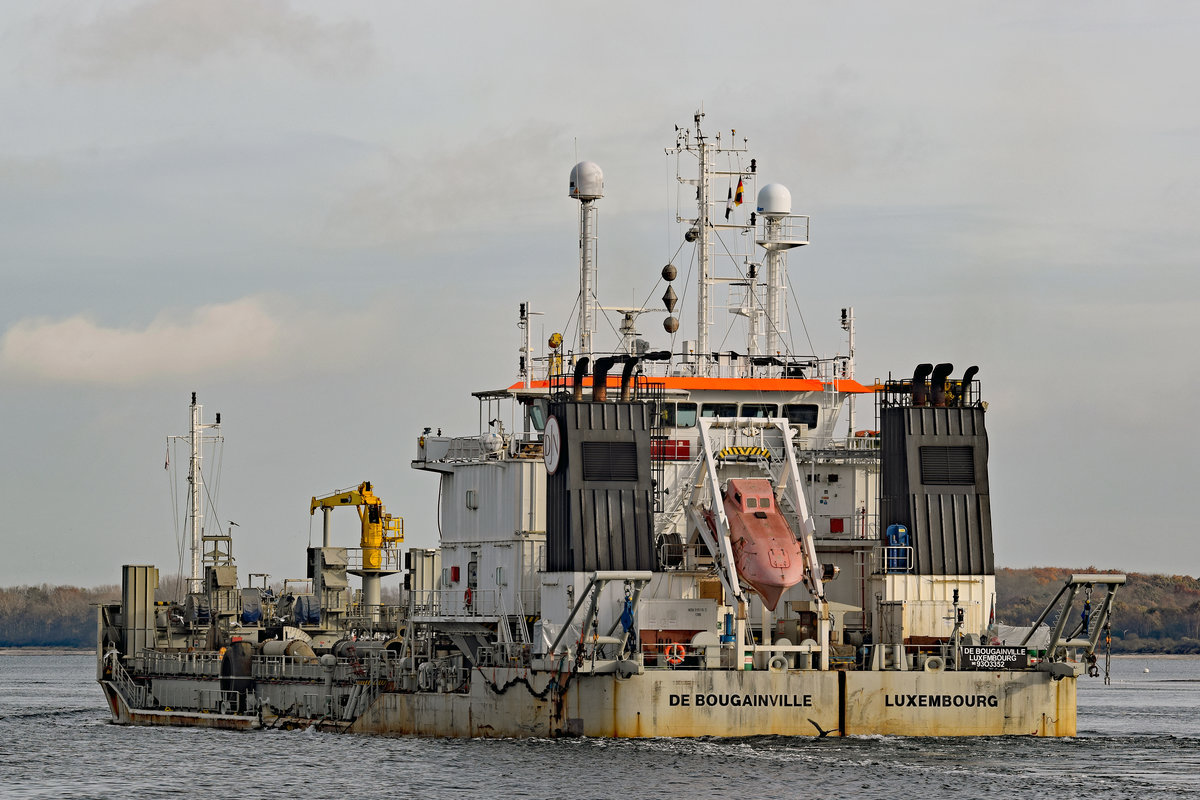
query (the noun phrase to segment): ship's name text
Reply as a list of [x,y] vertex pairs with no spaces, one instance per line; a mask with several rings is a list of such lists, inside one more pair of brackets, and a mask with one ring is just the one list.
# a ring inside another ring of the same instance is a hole
[[961,707],[969,708],[978,707],[989,707],[994,708],[998,706],[998,696],[994,695],[934,694],[925,695],[909,694],[905,695],[897,694],[885,695],[885,706],[902,708],[909,707],[930,707],[934,708]]
[[812,707],[813,703],[812,695],[782,694],[713,694],[698,693],[694,694],[669,694],[669,705],[673,707],[715,707],[719,706],[752,707]]

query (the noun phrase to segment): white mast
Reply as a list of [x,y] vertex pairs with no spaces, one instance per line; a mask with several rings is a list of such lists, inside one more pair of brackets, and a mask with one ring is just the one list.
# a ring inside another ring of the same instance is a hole
[[201,467],[202,451],[202,434],[201,417],[202,407],[196,403],[196,393],[192,392],[191,408],[189,478],[190,497],[189,508],[191,527],[191,571],[188,588],[190,593],[201,592],[203,588],[201,566],[202,554],[201,533],[203,526],[202,484],[203,480]]
[[711,228],[709,214],[710,180],[708,158],[708,147],[700,127],[700,121],[704,114],[699,110],[694,116],[699,167],[698,186],[698,215],[695,226],[698,237],[697,261],[698,265],[697,360],[699,376],[709,376],[711,353],[709,339],[709,327],[711,323],[711,282],[709,261]]
[[570,175],[569,196],[580,200],[580,292],[579,315],[579,354],[586,355],[592,353],[592,337],[594,329],[598,239],[596,230],[597,212],[595,201],[603,197],[603,174],[599,166],[593,162],[583,161],[573,167]]
[[[190,428],[187,436],[169,436],[168,440],[187,439],[190,448],[188,479],[189,486],[188,499],[188,517],[191,528],[190,543],[191,569],[187,580],[188,593],[203,593],[204,572],[204,498],[206,494],[202,467],[203,449],[205,440],[204,429],[218,429],[220,425],[220,413],[216,415],[215,423],[206,424],[202,423],[202,406],[197,403],[196,392],[191,395],[190,418]],[[220,442],[220,435],[207,437],[209,441]]]
[[[854,315],[853,306],[841,309],[841,326],[847,332],[848,340],[848,356],[845,366],[845,378],[853,379],[855,374]],[[853,437],[855,430],[856,423],[855,414],[855,394],[850,394],[848,400],[848,436]]]
[[771,183],[763,187],[758,194],[758,212],[764,219],[763,237],[757,241],[766,251],[767,274],[766,279],[767,353],[772,356],[780,356],[784,350],[783,337],[787,328],[786,299],[787,294],[785,268],[784,251],[808,243],[808,216],[791,215],[791,196],[787,188],[780,184]]
[[[696,155],[698,172],[696,178],[684,178],[681,170],[677,177],[678,183],[696,186],[697,216],[689,219],[677,213],[677,221],[691,224],[684,237],[685,241],[696,243],[697,273],[696,369],[699,376],[711,376],[713,359],[710,331],[713,320],[713,286],[718,283],[737,283],[742,278],[722,278],[714,275],[712,264],[713,238],[717,229],[746,231],[751,229],[751,223],[727,221],[734,205],[733,184],[754,178],[756,163],[752,158],[748,169],[742,169],[739,160],[738,169],[720,170],[715,168],[714,156],[747,153],[744,138],[742,147],[737,146],[736,130],[730,130],[730,144],[723,147],[720,132],[711,143],[703,133],[700,124],[705,112],[698,110],[694,116],[694,131],[676,128],[676,147],[667,150],[668,154],[690,153]],[[713,221],[713,180],[715,176],[724,176],[730,180],[729,190],[731,203],[726,212],[726,221]],[[742,309],[735,309],[734,313],[746,313],[745,302]],[[748,296],[752,302],[754,290],[751,286]],[[728,250],[730,243],[725,242],[722,246]]]
[[757,291],[758,271],[757,265],[753,264],[748,266],[746,299],[744,308],[747,318],[747,353],[751,356],[759,355],[759,320],[762,313],[759,307],[759,300]]

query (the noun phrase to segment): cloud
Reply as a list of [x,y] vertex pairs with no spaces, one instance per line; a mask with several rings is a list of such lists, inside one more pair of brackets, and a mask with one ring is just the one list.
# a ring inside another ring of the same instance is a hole
[[108,327],[83,314],[59,320],[42,318],[21,320],[11,326],[0,340],[0,376],[9,381],[33,384],[135,385],[182,376],[241,377],[270,380],[300,374],[316,360],[335,369],[352,368],[366,362],[359,343],[373,339],[386,317],[370,310],[340,313],[324,308],[306,308],[296,302],[277,298],[247,297],[227,303],[204,306],[183,314],[162,312],[143,328]]
[[63,43],[69,69],[77,75],[99,80],[146,73],[147,69],[169,64],[192,66],[229,58],[243,58],[264,55],[323,74],[331,72],[341,74],[363,65],[374,55],[369,24],[351,19],[333,23],[297,11],[282,0],[203,0],[148,0],[119,11],[104,13],[87,23],[68,28]]
[[344,178],[350,186],[333,200],[325,231],[335,242],[374,245],[403,243],[415,235],[439,234],[449,230],[472,233],[517,225],[544,224],[557,219],[553,212],[570,205],[562,202],[549,213],[544,198],[566,198],[565,177],[571,163],[560,156],[570,150],[564,134],[550,125],[525,128],[504,136],[487,139],[471,136],[468,141],[444,143],[416,154],[400,148],[374,148]]

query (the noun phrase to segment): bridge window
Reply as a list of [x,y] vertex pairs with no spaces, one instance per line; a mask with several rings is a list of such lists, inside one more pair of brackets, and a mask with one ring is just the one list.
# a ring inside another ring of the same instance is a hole
[[663,420],[666,425],[678,428],[688,428],[695,427],[697,423],[697,404],[693,402],[682,402],[678,403],[663,403]]
[[706,403],[701,406],[701,416],[708,418],[733,418],[737,416],[737,403]]
[[819,406],[815,404],[785,404],[783,408],[784,414],[791,425],[805,425],[811,429],[817,426],[819,411]]
[[530,419],[535,430],[539,432],[544,431],[547,413],[547,407],[545,401],[539,401],[528,404]]
[[742,405],[742,412],[740,416],[750,418],[769,418],[776,417],[778,408],[777,404],[751,404],[747,403]]

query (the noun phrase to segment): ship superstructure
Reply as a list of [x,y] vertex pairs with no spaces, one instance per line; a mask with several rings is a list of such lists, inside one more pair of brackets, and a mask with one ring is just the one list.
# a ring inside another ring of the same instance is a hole
[[[656,349],[637,332],[641,308],[617,308],[619,337],[612,351],[597,350],[598,201],[605,195],[601,168],[583,161],[570,172],[569,195],[580,202],[580,288],[576,334],[554,333],[538,355],[531,342],[531,304],[521,303],[518,381],[477,393],[481,425],[471,436],[419,435],[411,466],[437,479],[439,547],[401,551],[402,531],[367,484],[311,501],[311,512],[353,504],[364,525],[360,548],[323,546],[308,548],[308,583],[293,593],[237,584],[232,558],[193,577],[185,605],[154,605],[155,568],[126,565],[123,603],[100,610],[99,678],[118,722],[228,726],[315,725],[365,733],[458,736],[1004,735],[1074,735],[1075,678],[1091,664],[1122,575],[1075,575],[1051,631],[1032,631],[1009,643],[997,639],[986,413],[975,366],[956,377],[950,364],[920,364],[905,378],[865,386],[854,378],[853,308],[841,310],[849,353],[829,358],[795,354],[788,336],[786,253],[808,244],[808,217],[792,214],[790,192],[777,182],[757,188],[759,168],[744,139],[705,136],[699,112],[667,151],[679,164],[681,251],[690,246],[696,296],[694,338],[681,338],[677,265],[663,267],[666,348]],[[718,307],[742,322],[743,341],[737,350],[714,346],[710,332]],[[381,603],[380,578],[403,572],[399,604]],[[863,395],[875,404],[875,423],[857,430],[854,401]],[[1067,627],[1080,592],[1085,596],[1081,623]],[[351,590],[347,575],[361,577],[362,591]]]

